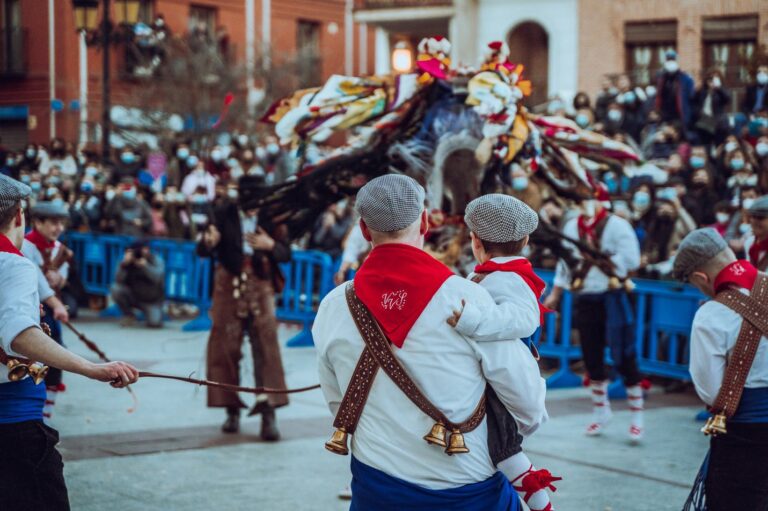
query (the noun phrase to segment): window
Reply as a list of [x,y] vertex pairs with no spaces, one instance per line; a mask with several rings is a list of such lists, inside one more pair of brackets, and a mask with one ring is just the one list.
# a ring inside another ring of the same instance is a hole
[[217,11],[212,7],[190,5],[189,26],[189,32],[193,34],[207,35],[210,39],[215,34]]
[[319,84],[321,80],[320,33],[320,23],[312,21],[307,21],[299,20],[297,28],[297,56],[299,68],[299,87],[311,87]]
[[25,51],[25,45],[26,31],[21,25],[21,17],[20,0],[0,0],[0,75],[22,75],[26,72]]
[[755,52],[757,46],[758,26],[758,16],[716,18],[704,18],[702,27],[703,51],[702,71],[705,73],[712,69],[719,69],[724,78],[724,85],[731,89],[734,105],[738,105],[746,86],[750,82],[749,63]]
[[650,22],[633,22],[625,24],[625,69],[635,84],[643,86],[653,82],[655,73],[661,68],[664,61],[664,56],[667,51],[676,49],[677,21],[652,21]]
[[149,25],[154,21],[154,0],[141,0],[139,7],[139,15],[138,17],[139,21]]

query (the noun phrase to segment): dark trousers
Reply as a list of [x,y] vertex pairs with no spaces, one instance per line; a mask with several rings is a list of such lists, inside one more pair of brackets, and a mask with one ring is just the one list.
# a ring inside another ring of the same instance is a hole
[[[51,331],[51,336],[58,344],[63,345],[61,323],[53,318],[53,309],[43,303],[43,314],[41,321],[48,325]],[[52,367],[50,367],[45,379],[45,383],[47,387],[57,387],[62,381],[62,370]]]
[[[596,297],[586,296],[577,296],[574,302],[573,316],[573,324],[579,334],[583,358],[590,380],[602,381],[607,379],[604,360],[607,343],[606,329],[607,317],[604,302]],[[637,364],[636,356],[625,356],[616,369],[623,378],[626,386],[636,385],[641,379]]]
[[727,434],[711,438],[709,466],[705,483],[706,500],[708,511],[734,511],[738,510],[761,511],[768,511],[768,423],[743,423],[727,422]]
[[63,464],[61,456],[55,447],[59,439],[58,432],[39,421],[28,421],[14,424],[0,424],[0,494],[2,498],[1,510],[8,511],[66,511],[70,510],[67,490],[63,475]]
[[488,431],[488,446],[491,459],[494,466],[522,451],[523,438],[520,434],[515,420],[498,397],[496,393],[491,386],[487,384],[486,391],[486,416]]

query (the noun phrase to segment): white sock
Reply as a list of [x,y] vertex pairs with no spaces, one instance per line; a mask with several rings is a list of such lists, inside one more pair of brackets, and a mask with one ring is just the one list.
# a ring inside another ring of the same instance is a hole
[[591,395],[593,407],[593,423],[604,425],[610,417],[611,413],[611,409],[607,393],[608,385],[608,381],[591,381]]
[[642,387],[639,385],[634,385],[627,388],[628,403],[631,411],[631,424],[637,428],[642,429],[644,425],[643,415],[644,403],[643,391]]
[[[521,452],[499,463],[497,467],[507,478],[531,511],[552,511],[549,495],[545,489],[551,485],[550,475],[548,471],[537,471],[534,467],[525,453]],[[530,479],[526,479],[530,474],[534,474]],[[543,478],[535,477],[539,474],[543,475]]]

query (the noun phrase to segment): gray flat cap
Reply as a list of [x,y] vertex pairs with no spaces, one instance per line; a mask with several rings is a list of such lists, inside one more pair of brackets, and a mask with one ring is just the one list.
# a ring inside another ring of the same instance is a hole
[[768,217],[768,195],[764,195],[756,199],[751,207],[749,208],[748,213],[753,216],[760,217]]
[[69,212],[67,206],[64,204],[55,203],[51,201],[46,201],[44,202],[39,202],[32,207],[30,211],[32,217],[41,219],[46,218],[69,218]]
[[538,215],[526,204],[522,201],[506,194],[488,194],[471,201],[468,205],[465,212],[465,222],[469,229],[482,240],[495,243],[504,243],[521,240],[526,236],[531,234],[538,226]]
[[0,215],[4,214],[19,203],[23,199],[27,198],[31,193],[31,188],[25,184],[4,175],[0,175]]
[[424,209],[425,197],[425,190],[417,181],[404,175],[389,174],[373,179],[359,190],[355,205],[355,209],[367,226],[371,229],[378,232],[393,232],[401,230],[411,225],[417,220]]
[[711,228],[701,228],[691,232],[684,238],[679,247],[673,265],[673,276],[678,279],[685,282],[693,271],[703,266],[714,257],[727,248],[728,245],[724,238],[715,230]]

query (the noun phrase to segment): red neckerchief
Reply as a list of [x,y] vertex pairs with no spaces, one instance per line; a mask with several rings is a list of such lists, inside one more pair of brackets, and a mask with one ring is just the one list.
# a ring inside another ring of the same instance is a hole
[[0,252],[10,253],[15,254],[19,256],[24,257],[21,251],[13,244],[9,238],[4,235],[0,234]]
[[392,343],[401,349],[410,330],[438,290],[448,278],[454,275],[452,271],[424,251],[414,247],[402,244],[384,244],[373,249],[354,277],[355,292],[358,297],[374,316]]
[[768,237],[759,243],[756,238],[755,241],[750,248],[749,253],[749,258],[750,262],[754,265],[758,265],[760,261],[759,257],[762,252],[768,251]]
[[55,246],[55,241],[48,241],[44,236],[34,229],[25,235],[25,239],[35,245],[40,252],[43,257],[50,257],[52,251]]
[[534,294],[537,300],[540,312],[540,323],[543,324],[545,313],[553,311],[546,307],[538,301],[541,297],[546,285],[544,281],[536,275],[531,264],[527,259],[520,258],[502,263],[497,263],[490,260],[480,265],[477,265],[474,270],[477,273],[491,273],[496,271],[511,272],[520,276],[529,287]]
[[608,214],[607,209],[603,209],[589,221],[584,215],[579,215],[577,222],[579,236],[581,239],[585,239],[593,243],[593,244],[598,242],[597,238],[596,227]]
[[738,260],[728,265],[719,273],[714,282],[714,287],[716,294],[728,288],[733,286],[747,289],[751,291],[755,283],[757,277],[758,271],[749,261],[743,260]]

